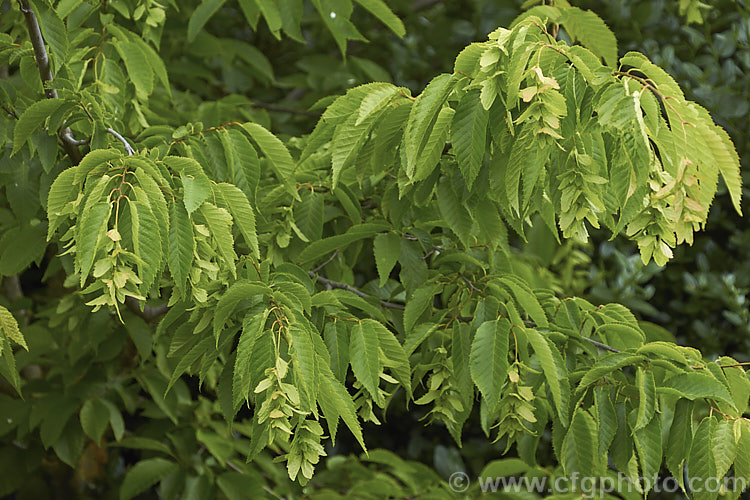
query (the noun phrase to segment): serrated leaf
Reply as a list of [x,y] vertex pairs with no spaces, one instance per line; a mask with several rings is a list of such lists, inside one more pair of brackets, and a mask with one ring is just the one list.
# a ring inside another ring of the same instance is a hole
[[164,393],[166,395],[181,376],[183,374],[201,357],[214,349],[213,343],[211,337],[204,337],[198,342],[186,353],[180,358],[172,372],[171,376]]
[[232,217],[225,209],[219,208],[210,203],[206,202],[200,207],[200,211],[204,218],[218,248],[219,254],[233,276],[236,276],[236,264],[237,256],[234,250],[234,240],[232,234]]
[[357,112],[357,118],[353,125],[357,127],[373,114],[381,110],[390,103],[393,98],[401,92],[399,88],[391,84],[382,83],[381,86],[377,86],[363,98]]
[[690,400],[694,400],[698,398],[703,398],[716,399],[724,402],[736,410],[734,403],[726,387],[720,382],[711,376],[695,372],[678,374],[667,379],[657,388],[657,392],[666,392],[673,393]]
[[639,367],[636,373],[636,380],[635,384],[639,392],[638,408],[636,424],[633,430],[636,431],[646,426],[654,416],[656,405],[656,399],[654,378],[651,371],[645,371]]
[[195,8],[189,20],[187,30],[187,36],[188,42],[192,42],[207,22],[218,10],[226,0],[202,0],[200,4]]
[[154,86],[154,73],[147,56],[141,48],[139,44],[129,41],[119,41],[113,44],[123,60],[129,77],[139,94],[147,96],[152,93]]
[[603,58],[606,64],[612,67],[616,67],[617,61],[617,41],[615,35],[600,17],[592,11],[585,10],[575,7],[565,7],[560,22],[574,41],[579,41],[587,48],[599,57]]
[[320,380],[319,374],[318,359],[315,354],[315,350],[313,342],[313,332],[299,324],[296,323],[289,326],[288,332],[290,343],[290,354],[292,362],[292,368],[295,374],[297,387],[301,388],[302,402],[306,401],[307,405],[303,405],[303,409],[307,411],[317,412],[317,408],[316,404],[319,384]]
[[[688,459],[688,471],[690,484],[707,485],[706,481],[721,480],[717,475],[718,470],[713,450],[713,438],[717,423],[716,418],[712,416],[708,416],[701,421],[694,433]],[[718,492],[704,491],[693,492],[693,498],[698,500],[709,499],[715,499]]]
[[456,112],[451,108],[447,107],[443,107],[440,111],[427,141],[422,152],[414,166],[414,171],[407,170],[407,176],[411,176],[413,182],[424,180],[428,178],[434,171],[440,160],[446,147],[446,142],[449,138],[450,126]]
[[404,138],[407,166],[407,171],[413,171],[420,156],[439,113],[454,86],[456,80],[450,74],[441,74],[432,80],[417,98],[412,107],[404,134]]
[[170,203],[169,218],[169,235],[167,257],[167,262],[176,286],[183,294],[186,292],[186,281],[191,268],[194,256],[195,242],[193,231],[193,226],[189,216],[182,203],[176,202]]
[[379,322],[372,319],[364,319],[362,322],[365,328],[369,328],[376,333],[379,346],[381,351],[385,358],[383,365],[390,368],[394,377],[404,388],[409,398],[411,398],[411,370],[408,358],[402,346],[392,332]]
[[208,198],[211,193],[211,184],[209,178],[204,174],[193,176],[182,173],[181,178],[184,189],[184,204],[188,214],[191,214],[200,207],[203,202]]
[[224,328],[227,321],[234,311],[239,302],[243,300],[249,300],[258,295],[270,295],[271,291],[269,287],[263,283],[246,280],[234,282],[221,297],[217,303],[213,318],[213,332],[217,342],[221,331]]
[[484,154],[489,113],[483,106],[479,97],[479,88],[465,93],[459,102],[451,126],[451,140],[458,164],[467,186],[470,190],[479,172]]
[[398,260],[400,253],[400,242],[401,238],[395,233],[383,233],[376,236],[373,242],[373,249],[377,271],[379,276],[379,286],[383,287],[387,281],[393,268]]
[[599,469],[597,456],[598,442],[596,431],[596,424],[591,416],[585,411],[579,408],[575,412],[562,444],[561,459],[566,476],[569,477],[576,472],[583,476],[588,476]]
[[107,229],[107,224],[111,213],[112,205],[106,201],[101,203],[97,203],[88,211],[84,213],[80,223],[80,237],[77,243],[77,259],[81,274],[80,279],[80,285],[83,287],[93,264],[100,243],[103,239]]
[[33,132],[42,126],[47,118],[55,112],[67,102],[61,99],[42,99],[31,104],[20,116],[13,129],[13,148],[11,156],[18,152],[24,145]]
[[349,346],[350,362],[354,375],[369,393],[378,406],[382,406],[384,402],[383,397],[379,390],[379,375],[380,371],[379,354],[379,348],[377,334],[370,325],[363,323],[357,323],[351,330],[351,334]]
[[647,478],[645,495],[649,486],[653,487],[654,480],[658,475],[662,461],[662,447],[661,424],[661,418],[657,415],[644,427],[633,432],[634,442],[638,457],[638,459],[641,469],[642,477]]
[[448,226],[460,239],[462,244],[467,247],[470,245],[470,240],[472,225],[473,224],[470,213],[459,197],[451,180],[447,177],[443,177],[438,184],[437,193],[438,208],[443,219],[447,222]]
[[17,321],[10,311],[4,307],[0,305],[0,327],[4,335],[28,351],[28,346],[24,337],[19,328]]
[[568,419],[568,411],[570,395],[570,389],[568,379],[561,355],[554,345],[548,342],[546,338],[534,329],[527,329],[526,334],[530,344],[538,358],[546,380],[554,401],[558,416],[563,425],[567,425]]
[[547,328],[549,324],[545,313],[533,291],[524,283],[514,277],[509,276],[499,278],[499,281],[508,288],[524,312],[534,321],[537,326]]
[[297,261],[302,265],[310,263],[321,257],[331,253],[336,250],[342,250],[348,245],[356,241],[371,237],[379,232],[384,231],[391,227],[387,224],[376,222],[372,222],[352,226],[347,232],[319,240],[308,245],[297,257]]
[[97,149],[91,151],[85,155],[79,164],[71,169],[75,171],[74,184],[81,184],[94,169],[102,168],[102,172],[108,168],[111,161],[122,158],[122,153],[116,149]]
[[132,236],[135,255],[143,262],[138,262],[139,278],[143,281],[140,286],[142,294],[146,294],[160,273],[162,260],[162,242],[158,223],[151,209],[146,203],[132,200],[129,204],[131,214]]
[[159,457],[142,460],[129,469],[126,473],[119,491],[120,496],[120,500],[129,500],[134,497],[145,491],[169,475],[178,470],[178,465],[171,461]]
[[439,291],[441,286],[431,283],[416,289],[412,294],[405,306],[404,313],[404,330],[407,335],[411,333],[418,320],[427,309],[432,305],[433,298]]
[[335,425],[340,416],[364,451],[367,451],[353,401],[343,384],[331,376],[322,376],[320,380],[318,396],[319,401],[322,410],[330,429],[331,425]]
[[278,174],[281,180],[288,180],[294,177],[295,163],[285,145],[274,135],[265,128],[258,124],[254,123],[246,123],[241,126],[258,145],[263,153],[271,162]]
[[232,379],[232,415],[237,411],[243,399],[248,400],[250,392],[254,389],[252,385],[253,379],[253,371],[262,373],[266,367],[262,365],[262,357],[254,355],[257,341],[263,333],[269,310],[265,309],[261,314],[246,315],[243,321],[243,327],[237,347]]
[[511,327],[510,323],[506,318],[485,322],[478,328],[471,346],[470,359],[470,371],[471,377],[488,405],[492,412],[495,408],[499,400],[502,388],[507,378],[509,366],[508,360],[509,338]]
[[255,258],[260,260],[260,253],[257,236],[255,214],[245,194],[237,187],[227,183],[220,183],[216,185],[218,191],[225,203],[244,239],[252,251]]

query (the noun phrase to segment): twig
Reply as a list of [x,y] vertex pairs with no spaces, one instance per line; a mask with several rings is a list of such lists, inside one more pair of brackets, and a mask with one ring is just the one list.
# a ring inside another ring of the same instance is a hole
[[[27,0],[18,0],[20,5],[20,9],[25,18],[30,38],[34,51],[40,75],[43,85],[47,82],[53,81],[53,77],[48,56],[39,24],[35,15]],[[79,163],[82,158],[75,141],[69,128],[66,128],[61,131],[60,135],[62,139],[63,147],[74,165]],[[54,99],[58,98],[57,91],[53,88],[44,88],[45,96],[49,99]]]
[[587,337],[582,336],[581,338],[591,343],[595,346],[601,349],[611,352],[616,353],[620,353],[621,351],[615,348]]
[[111,128],[107,128],[106,131],[113,136],[123,144],[125,148],[128,155],[134,155],[135,151],[127,140],[120,134]]
[[316,274],[327,265],[334,260],[337,255],[339,254],[339,250],[336,250],[327,260],[315,268],[311,271],[309,272],[313,274],[313,275]]
[[[348,291],[362,298],[366,299],[374,297],[350,285],[344,283],[333,281],[321,276],[316,275],[313,271],[309,271],[308,274],[311,278],[316,279],[318,282],[327,287],[340,289]],[[405,306],[404,305],[383,300],[380,300],[380,305],[385,308],[403,310]]]
[[321,113],[317,111],[304,110],[282,106],[274,104],[267,103],[256,101],[251,101],[252,105],[257,108],[264,109],[268,111],[309,116],[320,116]]

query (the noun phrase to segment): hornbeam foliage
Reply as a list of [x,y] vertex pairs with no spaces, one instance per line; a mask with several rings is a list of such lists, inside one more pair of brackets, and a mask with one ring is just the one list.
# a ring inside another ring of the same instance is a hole
[[[188,491],[208,497],[215,487],[229,497],[267,485],[259,470],[275,471],[271,458],[284,463],[290,479],[305,485],[338,438],[357,442],[366,462],[395,463],[383,450],[368,451],[362,427],[380,425],[390,407],[407,406],[427,423],[444,426],[458,445],[471,418],[530,476],[628,476],[645,496],[653,485],[636,481],[668,470],[685,490],[690,479],[733,476],[750,480],[750,421],[746,420],[750,383],[742,364],[726,357],[707,362],[696,349],[670,343],[620,304],[596,304],[555,293],[508,241],[542,223],[559,238],[586,241],[593,227],[636,241],[643,261],[666,265],[676,244],[689,243],[704,225],[721,176],[740,212],[739,159],[728,136],[700,105],[687,100],[675,80],[640,53],[630,52],[618,59],[615,36],[597,15],[563,3],[535,7],[457,55],[452,72],[438,75],[419,93],[388,83],[366,83],[322,103],[322,115],[309,136],[277,136],[264,115],[242,109],[243,101],[196,102],[189,83],[177,81],[168,57],[191,58],[160,34],[173,15],[182,39],[229,51],[261,81],[274,82],[272,66],[261,52],[242,41],[209,35],[211,19],[222,12],[241,13],[254,31],[262,17],[273,36],[301,40],[302,12],[316,12],[344,53],[347,41],[364,39],[351,20],[352,1],[204,1],[161,4],[151,1],[86,2],[62,0],[14,3],[0,39],[0,64],[9,68],[9,78],[0,82],[0,129],[5,175],[1,274],[12,275],[41,260],[49,243],[46,278],[59,277],[70,290],[19,326],[11,311],[0,305],[0,373],[25,399],[2,395],[0,439],[51,447],[62,462],[74,467],[99,444],[142,450],[121,481],[120,498],[130,498],[157,484],[166,498]],[[399,18],[380,0],[355,1],[400,37],[405,30]],[[442,498],[452,495],[444,482],[423,471],[424,490]],[[537,463],[550,444],[556,463]],[[128,417],[138,413],[153,422],[141,427]]]

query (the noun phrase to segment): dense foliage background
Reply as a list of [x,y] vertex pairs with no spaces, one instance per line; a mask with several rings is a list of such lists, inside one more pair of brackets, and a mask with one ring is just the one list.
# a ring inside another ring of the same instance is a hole
[[[41,95],[43,89],[31,48],[2,49],[0,95],[4,115],[0,124],[0,143],[6,144],[0,163],[0,275],[4,276],[0,304],[15,314],[30,348],[17,354],[25,401],[5,381],[0,396],[0,494],[23,498],[105,498],[135,494],[166,478],[146,495],[155,498],[267,497],[290,498],[301,495],[304,487],[288,480],[286,467],[264,451],[250,464],[228,458],[249,453],[247,440],[228,446],[231,435],[216,411],[212,389],[225,374],[180,378],[166,394],[167,381],[155,367],[174,366],[168,355],[179,349],[163,332],[178,325],[159,324],[167,297],[141,312],[136,306],[120,308],[122,322],[106,307],[92,313],[70,278],[71,264],[58,256],[65,249],[46,245],[45,195],[56,176],[70,164],[51,135],[33,135],[34,152],[23,150],[11,162],[14,86]],[[161,135],[176,143],[231,122],[259,123],[284,140],[296,159],[331,98],[361,84],[376,81],[393,82],[417,95],[437,73],[452,71],[454,57],[467,45],[510,23],[533,2],[493,0],[452,1],[394,0],[387,3],[403,23],[373,16],[358,2],[350,12],[351,26],[320,12],[347,11],[347,1],[169,2],[122,0],[95,2],[65,0],[35,3],[57,72],[63,64],[58,54],[76,46],[76,39],[56,38],[47,4],[53,4],[69,30],[93,25],[94,31],[81,36],[95,37],[113,19],[157,48],[170,84],[157,71],[136,77],[138,64],[110,45],[98,46],[108,63],[92,69],[116,115],[96,109],[137,148],[159,147]],[[535,275],[561,296],[579,295],[594,304],[622,303],[641,319],[650,339],[670,340],[700,349],[709,360],[726,355],[740,362],[750,361],[750,257],[750,234],[721,184],[705,230],[696,234],[693,246],[681,245],[668,265],[642,264],[636,245],[595,230],[588,244],[565,239],[561,244],[543,224],[535,224],[526,243],[510,232],[511,247],[528,277]],[[743,1],[719,0],[707,6],[695,1],[584,0],[571,3],[599,14],[617,36],[620,56],[631,49],[642,52],[677,79],[688,98],[704,106],[731,137],[744,164],[750,156],[748,109],[750,98],[750,11]],[[355,436],[344,430],[330,446],[306,492],[321,495],[373,498],[413,496],[434,488],[433,494],[449,494],[444,481],[456,470],[474,477],[503,454],[505,442],[486,439],[477,411],[466,424],[460,449],[443,424],[426,425],[427,409],[394,397],[379,425],[362,426],[370,456],[359,461],[348,458],[362,452]],[[29,38],[19,2],[0,1],[0,30],[13,43]],[[257,224],[282,247],[284,237],[300,252],[306,245],[295,237],[319,229],[291,227],[284,213]],[[222,139],[207,134],[204,142],[191,146],[208,161],[222,149]],[[57,77],[61,94],[75,77],[83,79],[88,67],[73,65]],[[142,460],[149,460],[129,492],[120,490],[126,472]],[[552,435],[546,432],[536,459],[541,464],[553,464]],[[326,269],[331,280],[356,281],[347,267],[334,261]],[[198,4],[217,5],[204,27],[190,20]],[[91,145],[100,147],[113,140],[104,130],[92,130]],[[257,5],[253,27],[241,5]],[[129,76],[107,64],[123,58]],[[238,423],[232,432],[248,436],[251,428]],[[107,447],[85,437],[106,434]],[[317,203],[314,186],[305,202]],[[20,154],[28,169],[15,168]],[[141,366],[153,354],[156,366]],[[525,472],[506,463],[508,473]],[[105,415],[105,427],[92,424]],[[277,4],[276,18],[266,10]],[[245,407],[236,418],[251,416]]]

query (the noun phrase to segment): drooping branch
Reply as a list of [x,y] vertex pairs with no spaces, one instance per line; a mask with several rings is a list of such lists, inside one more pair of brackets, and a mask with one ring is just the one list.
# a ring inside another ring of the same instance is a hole
[[[54,99],[58,98],[57,91],[53,88],[48,88],[43,84],[53,81],[53,77],[49,59],[39,24],[35,14],[27,0],[19,0],[20,9],[25,18],[40,75],[41,80],[44,87],[45,96],[49,99]],[[82,156],[76,144],[77,142],[73,136],[70,128],[65,127],[60,134],[64,150],[71,160],[72,164],[78,164],[82,158]]]
[[120,134],[111,128],[107,128],[106,131],[113,136],[123,144],[125,148],[128,155],[134,155],[135,151],[127,140]]

